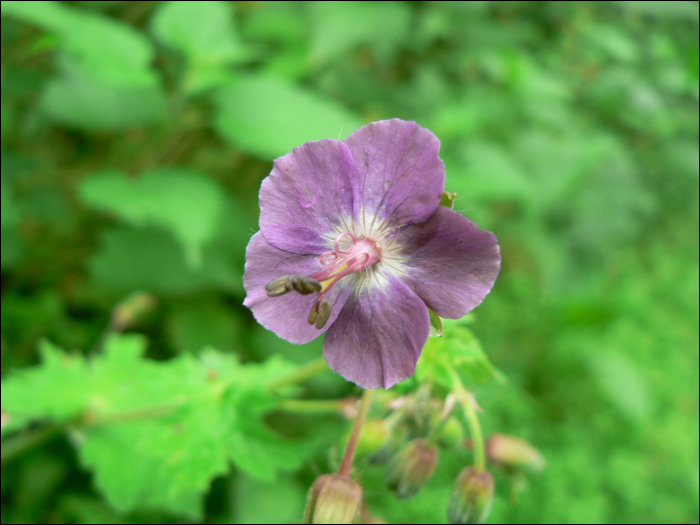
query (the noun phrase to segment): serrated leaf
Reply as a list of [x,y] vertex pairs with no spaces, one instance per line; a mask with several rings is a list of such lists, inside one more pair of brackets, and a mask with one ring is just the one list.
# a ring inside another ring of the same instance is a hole
[[452,389],[454,381],[452,371],[466,375],[468,379],[476,383],[482,383],[496,379],[501,379],[502,375],[489,361],[483,351],[479,342],[468,328],[456,323],[446,325],[442,338],[429,338],[424,348],[416,370],[416,376],[419,381],[432,381],[443,386],[448,389]]
[[156,53],[148,39],[133,27],[95,13],[72,7],[63,3],[46,1],[36,2],[4,1],[2,5],[2,14],[13,16],[59,36],[61,41],[61,47],[73,57],[74,61],[83,72],[111,84],[126,86],[155,86],[158,81],[157,75],[150,65]]
[[278,470],[298,468],[305,448],[283,441],[261,422],[262,415],[276,406],[276,398],[265,389],[266,382],[292,370],[296,366],[276,358],[262,364],[241,365],[230,355],[207,349],[197,358],[187,354],[166,362],[151,361],[142,357],[146,344],[142,335],[111,335],[106,341],[103,352],[88,359],[81,355],[68,355],[48,343],[43,345],[44,364],[31,369],[18,371],[2,382],[2,408],[12,417],[31,419],[51,417],[60,423],[72,419],[75,425],[73,442],[78,444],[81,462],[95,472],[95,484],[103,491],[108,502],[122,513],[138,509],[158,509],[185,515],[193,519],[200,519],[202,498],[214,476],[225,473],[231,460],[250,475],[267,480],[274,479]]
[[2,383],[2,407],[12,417],[18,417],[25,420],[31,418],[51,418],[57,420],[65,420],[80,414],[88,405],[88,394],[86,390],[74,388],[74,384],[85,384],[88,380],[89,372],[83,356],[67,354],[45,340],[39,347],[43,362],[40,366],[29,369],[20,369]]
[[219,88],[214,95],[217,111],[215,124],[219,132],[234,145],[248,152],[265,158],[278,157],[289,152],[295,147],[309,141],[329,138],[342,139],[363,125],[361,119],[339,105],[318,95],[273,77],[257,76],[243,76],[235,83]]
[[222,213],[224,200],[222,190],[213,181],[198,173],[183,169],[169,168],[148,172],[135,179],[130,179],[120,172],[103,172],[81,181],[80,194],[85,203],[95,208],[115,213],[125,221],[137,226],[156,225],[166,228],[181,242],[185,251],[185,258],[190,268],[199,268],[202,263],[202,248],[214,235]]

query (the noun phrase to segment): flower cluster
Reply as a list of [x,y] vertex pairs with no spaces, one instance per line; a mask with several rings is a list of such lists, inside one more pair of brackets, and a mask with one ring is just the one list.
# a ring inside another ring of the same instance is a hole
[[500,267],[500,253],[494,234],[480,230],[461,214],[439,205],[444,191],[445,169],[438,155],[440,142],[432,133],[414,123],[395,119],[372,123],[351,134],[345,141],[327,140],[306,143],[275,161],[271,174],[263,181],[260,193],[260,231],[253,236],[247,248],[244,282],[247,292],[245,302],[260,323],[291,343],[304,344],[326,332],[323,353],[330,368],[364,388],[388,387],[411,376],[430,331],[429,307],[440,317],[458,319],[481,303],[492,287]]

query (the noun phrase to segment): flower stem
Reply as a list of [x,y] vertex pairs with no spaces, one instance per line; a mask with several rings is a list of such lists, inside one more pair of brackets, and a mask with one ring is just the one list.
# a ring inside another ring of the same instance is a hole
[[475,465],[473,466],[478,473],[484,472],[486,463],[485,456],[485,449],[482,431],[475,408],[472,394],[464,388],[462,382],[457,373],[453,371],[452,374],[454,382],[454,390],[459,399],[467,421],[472,439]]
[[276,378],[267,382],[266,387],[269,390],[275,390],[282,387],[296,384],[310,378],[327,369],[328,369],[325,359],[321,357],[298,367],[289,373]]
[[339,476],[348,477],[353,463],[356,449],[360,434],[369,409],[374,392],[372,389],[366,389],[363,394],[359,411],[352,428],[351,432],[338,473]]
[[20,454],[32,448],[40,445],[50,440],[62,431],[65,427],[58,425],[51,425],[25,431],[2,442],[1,459],[2,464]]

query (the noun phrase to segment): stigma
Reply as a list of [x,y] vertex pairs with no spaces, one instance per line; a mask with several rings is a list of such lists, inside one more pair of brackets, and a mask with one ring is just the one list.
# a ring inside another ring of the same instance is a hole
[[324,327],[331,314],[331,303],[324,298],[326,294],[341,279],[351,274],[368,270],[381,261],[381,244],[368,238],[358,239],[352,232],[342,232],[336,239],[334,243],[334,249],[323,253],[318,258],[323,268],[310,276],[298,275],[286,275],[275,279],[266,285],[268,297],[275,297],[294,291],[306,295],[317,293],[318,297],[314,303],[308,317],[309,324],[314,325],[320,330]]

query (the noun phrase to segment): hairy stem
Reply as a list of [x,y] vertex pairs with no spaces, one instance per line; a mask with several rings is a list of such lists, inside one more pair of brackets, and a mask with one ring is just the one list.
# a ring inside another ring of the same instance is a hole
[[486,463],[484,440],[479,420],[474,405],[472,394],[465,389],[457,373],[453,371],[454,387],[455,393],[460,401],[466,419],[469,426],[470,434],[472,438],[474,458],[475,463],[474,468],[479,473],[484,472]]
[[359,411],[352,428],[351,432],[338,473],[338,475],[345,477],[349,476],[352,466],[359,437],[371,403],[372,398],[374,394],[374,390],[370,389],[366,389],[363,394]]
[[26,431],[3,441],[1,449],[1,460],[2,464],[20,454],[30,449],[47,442],[59,433],[64,430],[64,426],[58,425],[50,425]]

